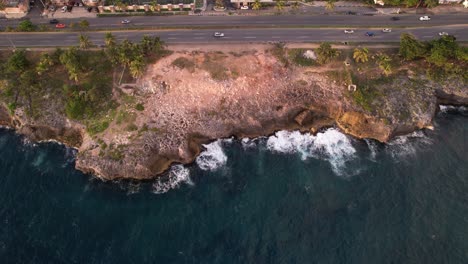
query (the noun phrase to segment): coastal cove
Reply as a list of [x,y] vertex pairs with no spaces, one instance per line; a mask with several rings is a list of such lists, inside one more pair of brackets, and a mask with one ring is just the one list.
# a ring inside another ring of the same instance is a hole
[[468,208],[465,194],[468,189],[466,174],[468,163],[467,156],[468,112],[465,107],[442,106],[434,121],[434,130],[423,130],[397,137],[384,144],[371,140],[361,140],[346,135],[334,128],[319,131],[316,135],[282,131],[272,136],[249,140],[224,139],[209,144],[193,165],[174,165],[167,174],[150,181],[117,180],[102,181],[73,169],[77,151],[54,143],[34,143],[10,130],[0,129],[0,219],[0,258],[7,263],[60,263],[64,262],[89,263],[149,263],[153,262],[180,263],[285,263],[315,262],[338,263],[409,263],[413,262],[450,263],[464,263],[468,258],[467,230]]

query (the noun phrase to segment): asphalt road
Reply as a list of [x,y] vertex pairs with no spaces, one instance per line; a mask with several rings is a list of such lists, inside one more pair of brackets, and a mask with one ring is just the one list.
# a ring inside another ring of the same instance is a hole
[[[404,26],[430,26],[445,25],[468,24],[468,14],[451,14],[431,15],[431,21],[419,21],[420,14],[414,14],[408,15],[404,14],[402,15],[375,15],[371,16],[361,15],[291,15],[265,16],[165,16],[109,17],[87,19],[90,23],[90,27],[96,29],[100,28],[105,29],[127,28],[176,27],[244,27],[248,26],[259,27],[280,27],[327,26],[381,26],[386,27],[393,26],[397,27]],[[16,20],[0,20],[0,27],[9,25],[14,26],[20,21]],[[32,20],[37,24],[44,24],[49,25],[49,19],[41,19]],[[69,24],[71,22],[79,21],[79,19],[59,19],[61,23]],[[124,19],[128,19],[132,23],[124,25],[120,23]],[[398,16],[401,20],[394,21],[390,20],[392,16]]]
[[[383,33],[380,28],[356,29],[354,34],[345,34],[342,29],[233,29],[219,30],[225,34],[225,38],[216,38],[213,36],[214,30],[169,30],[157,31],[153,30],[141,31],[118,31],[113,33],[118,40],[128,39],[132,41],[139,41],[143,35],[159,36],[169,44],[189,43],[248,43],[271,42],[289,42],[293,43],[316,42],[330,41],[331,42],[372,42],[376,43],[393,42],[399,42],[400,34],[405,32],[412,33],[421,40],[430,40],[439,37],[438,33],[443,31],[455,36],[459,41],[468,41],[468,27],[464,26],[436,26],[438,27],[418,28],[394,28],[391,33]],[[69,46],[78,45],[78,37],[80,33],[76,32],[50,33],[45,32],[43,33],[4,33],[0,34],[0,46],[31,47],[52,46]],[[91,41],[95,44],[99,45],[104,43],[104,32],[88,32],[84,34],[89,36]],[[370,31],[375,32],[375,37],[365,37],[365,31]]]

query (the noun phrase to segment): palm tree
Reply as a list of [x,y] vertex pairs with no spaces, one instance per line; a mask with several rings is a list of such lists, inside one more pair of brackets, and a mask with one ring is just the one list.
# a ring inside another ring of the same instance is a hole
[[363,63],[368,61],[368,54],[369,52],[367,48],[361,48],[363,49],[356,48],[354,51],[353,55],[353,59],[357,62],[361,62]]
[[284,0],[275,0],[276,2],[276,9],[279,11],[277,12],[281,12],[284,8]]
[[379,66],[379,68],[383,71],[384,75],[388,76],[388,75],[392,73],[391,63],[391,59],[388,55],[384,54],[380,54],[379,56],[378,54],[377,62]]
[[82,49],[88,49],[92,44],[92,42],[90,41],[88,36],[86,35],[81,34],[79,37],[79,47]]
[[336,0],[327,0],[325,7],[326,10],[330,10],[330,11],[334,9],[335,8],[335,4]]
[[47,53],[43,53],[41,56],[40,60],[36,67],[36,71],[38,75],[40,75],[45,72],[49,70],[52,65],[54,64],[52,59],[50,55]]
[[153,0],[152,2],[151,0],[150,9],[153,13],[155,10],[156,10],[158,2],[157,4],[157,0]]
[[292,8],[295,12],[296,11],[299,9],[299,2],[298,1],[294,1],[292,4]]
[[145,67],[145,62],[143,56],[138,56],[130,62],[130,66],[129,68],[130,72],[133,77],[134,78],[138,78],[142,76],[143,75],[143,71]]
[[116,44],[115,37],[111,32],[107,32],[105,35],[105,44],[107,47],[111,47],[115,45]]
[[258,10],[257,11],[261,9],[262,7],[262,2],[261,4],[260,0],[255,0],[252,6],[253,11],[254,10]]

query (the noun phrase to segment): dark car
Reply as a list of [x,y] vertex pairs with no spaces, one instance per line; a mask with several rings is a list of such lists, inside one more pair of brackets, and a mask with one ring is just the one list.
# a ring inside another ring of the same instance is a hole
[[375,36],[375,33],[373,32],[366,32],[365,35],[369,37],[371,37]]
[[398,17],[391,17],[392,22],[393,21],[397,21],[401,19]]
[[57,24],[60,22],[56,19],[53,19],[48,22],[51,24]]

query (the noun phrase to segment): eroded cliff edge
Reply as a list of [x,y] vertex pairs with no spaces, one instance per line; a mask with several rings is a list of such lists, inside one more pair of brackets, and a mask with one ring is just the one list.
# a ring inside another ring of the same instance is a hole
[[[242,137],[255,137],[270,134],[281,129],[296,129],[314,132],[323,127],[335,125],[347,133],[360,138],[372,138],[385,142],[394,136],[430,126],[439,103],[461,105],[468,105],[468,89],[463,78],[452,78],[435,81],[416,69],[406,65],[400,65],[390,77],[383,76],[378,67],[355,64],[343,53],[343,60],[322,66],[314,65],[305,67],[286,61],[268,46],[247,49],[245,47],[214,52],[190,50],[178,50],[150,66],[136,83],[114,87],[113,98],[120,103],[105,131],[90,135],[82,124],[67,119],[60,105],[53,103],[53,98],[43,98],[48,102],[41,106],[42,112],[39,118],[29,118],[20,106],[10,113],[4,105],[0,108],[0,123],[14,128],[34,140],[56,139],[79,149],[75,168],[98,176],[104,179],[129,178],[142,179],[151,178],[163,172],[173,163],[191,163],[200,151],[201,144],[220,138],[233,136]],[[350,84],[357,85],[355,90]]]

